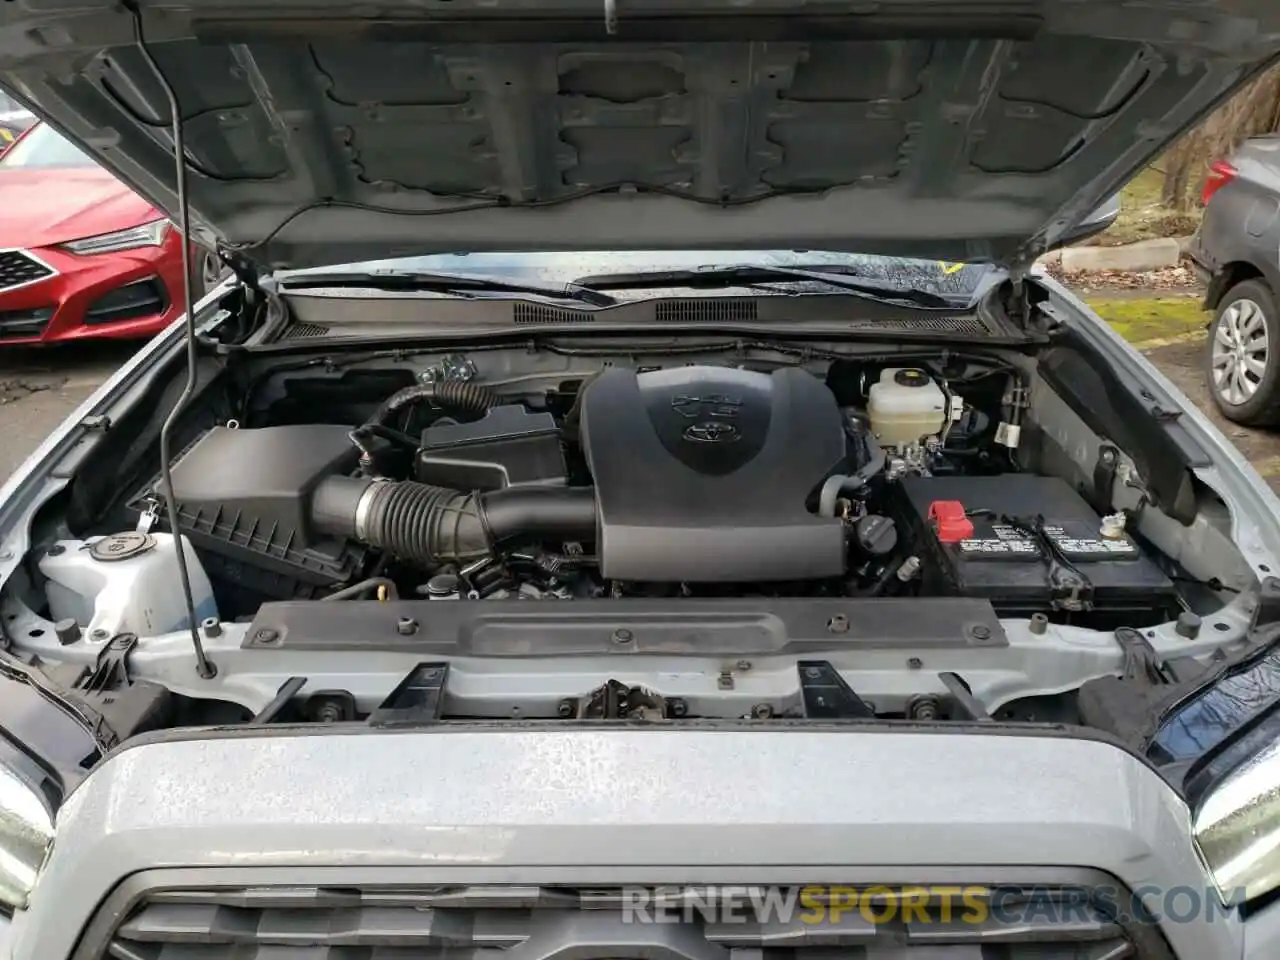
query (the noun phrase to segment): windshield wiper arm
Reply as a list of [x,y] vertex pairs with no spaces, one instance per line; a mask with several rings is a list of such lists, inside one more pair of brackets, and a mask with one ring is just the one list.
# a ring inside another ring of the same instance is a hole
[[713,288],[736,286],[752,287],[782,282],[804,281],[821,283],[878,300],[897,300],[928,308],[955,308],[955,303],[943,296],[914,288],[860,279],[856,271],[839,265],[822,265],[811,268],[798,268],[767,265],[744,264],[687,269],[591,275],[575,279],[572,285],[595,290],[660,288],[665,287]]
[[571,300],[601,307],[617,304],[616,298],[596,290],[588,289],[576,283],[544,283],[508,280],[490,276],[407,270],[339,271],[319,273],[307,273],[281,278],[282,289],[353,288],[411,291],[428,291],[462,295],[490,292],[536,295],[554,299]]

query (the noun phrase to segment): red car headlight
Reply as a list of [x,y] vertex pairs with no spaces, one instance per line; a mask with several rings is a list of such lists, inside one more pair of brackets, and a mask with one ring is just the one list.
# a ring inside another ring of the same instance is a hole
[[170,227],[168,219],[159,219],[148,223],[126,229],[79,239],[62,244],[61,248],[78,255],[86,255],[116,252],[145,247],[156,247],[161,246]]

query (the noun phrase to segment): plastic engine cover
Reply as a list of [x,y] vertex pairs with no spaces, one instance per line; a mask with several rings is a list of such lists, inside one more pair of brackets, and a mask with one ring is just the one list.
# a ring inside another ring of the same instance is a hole
[[758,582],[839,577],[845,570],[842,522],[809,513],[805,499],[842,464],[846,452],[842,416],[828,388],[802,369],[786,368],[768,374],[721,367],[693,366],[640,373],[609,367],[585,388],[581,409],[581,440],[597,493],[601,573],[608,579],[654,582]]

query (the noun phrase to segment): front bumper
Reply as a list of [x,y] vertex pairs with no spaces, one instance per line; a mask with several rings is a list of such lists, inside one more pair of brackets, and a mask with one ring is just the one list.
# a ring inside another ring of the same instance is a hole
[[162,245],[112,253],[79,256],[55,247],[7,252],[32,259],[51,270],[51,274],[13,287],[0,287],[0,346],[102,338],[134,339],[153,336],[182,313],[181,239],[171,230]]
[[152,881],[166,887],[426,887],[442,885],[827,884],[1035,883],[1085,872],[1140,894],[1159,915],[1160,952],[1133,955],[1196,960],[1280,957],[1280,922],[1264,913],[1247,921],[1222,908],[1187,911],[1185,897],[1206,898],[1210,885],[1192,848],[1187,809],[1166,783],[1136,758],[1108,744],[1065,737],[963,732],[916,734],[805,728],[574,729],[448,728],[413,732],[257,731],[193,740],[155,740],[125,749],[106,762],[73,793],[59,814],[57,840],[27,910],[16,914],[6,942],[10,960],[97,959],[113,933],[119,906]]

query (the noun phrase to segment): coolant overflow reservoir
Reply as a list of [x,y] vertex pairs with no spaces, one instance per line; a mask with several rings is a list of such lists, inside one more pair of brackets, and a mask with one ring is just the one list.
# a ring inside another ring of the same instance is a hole
[[[189,626],[177,565],[177,542],[171,534],[126,532],[86,541],[62,540],[51,546],[37,565],[48,581],[46,592],[52,620],[72,619],[85,628],[84,635],[92,642],[103,642],[122,632],[146,636],[180,630]],[[184,537],[184,551],[198,621],[218,614],[209,579],[189,542]]]
[[882,445],[896,447],[918,442],[941,431],[946,415],[946,398],[940,387],[926,371],[913,368],[890,368],[883,371],[878,382],[872,384],[869,391],[868,414],[872,431]]

